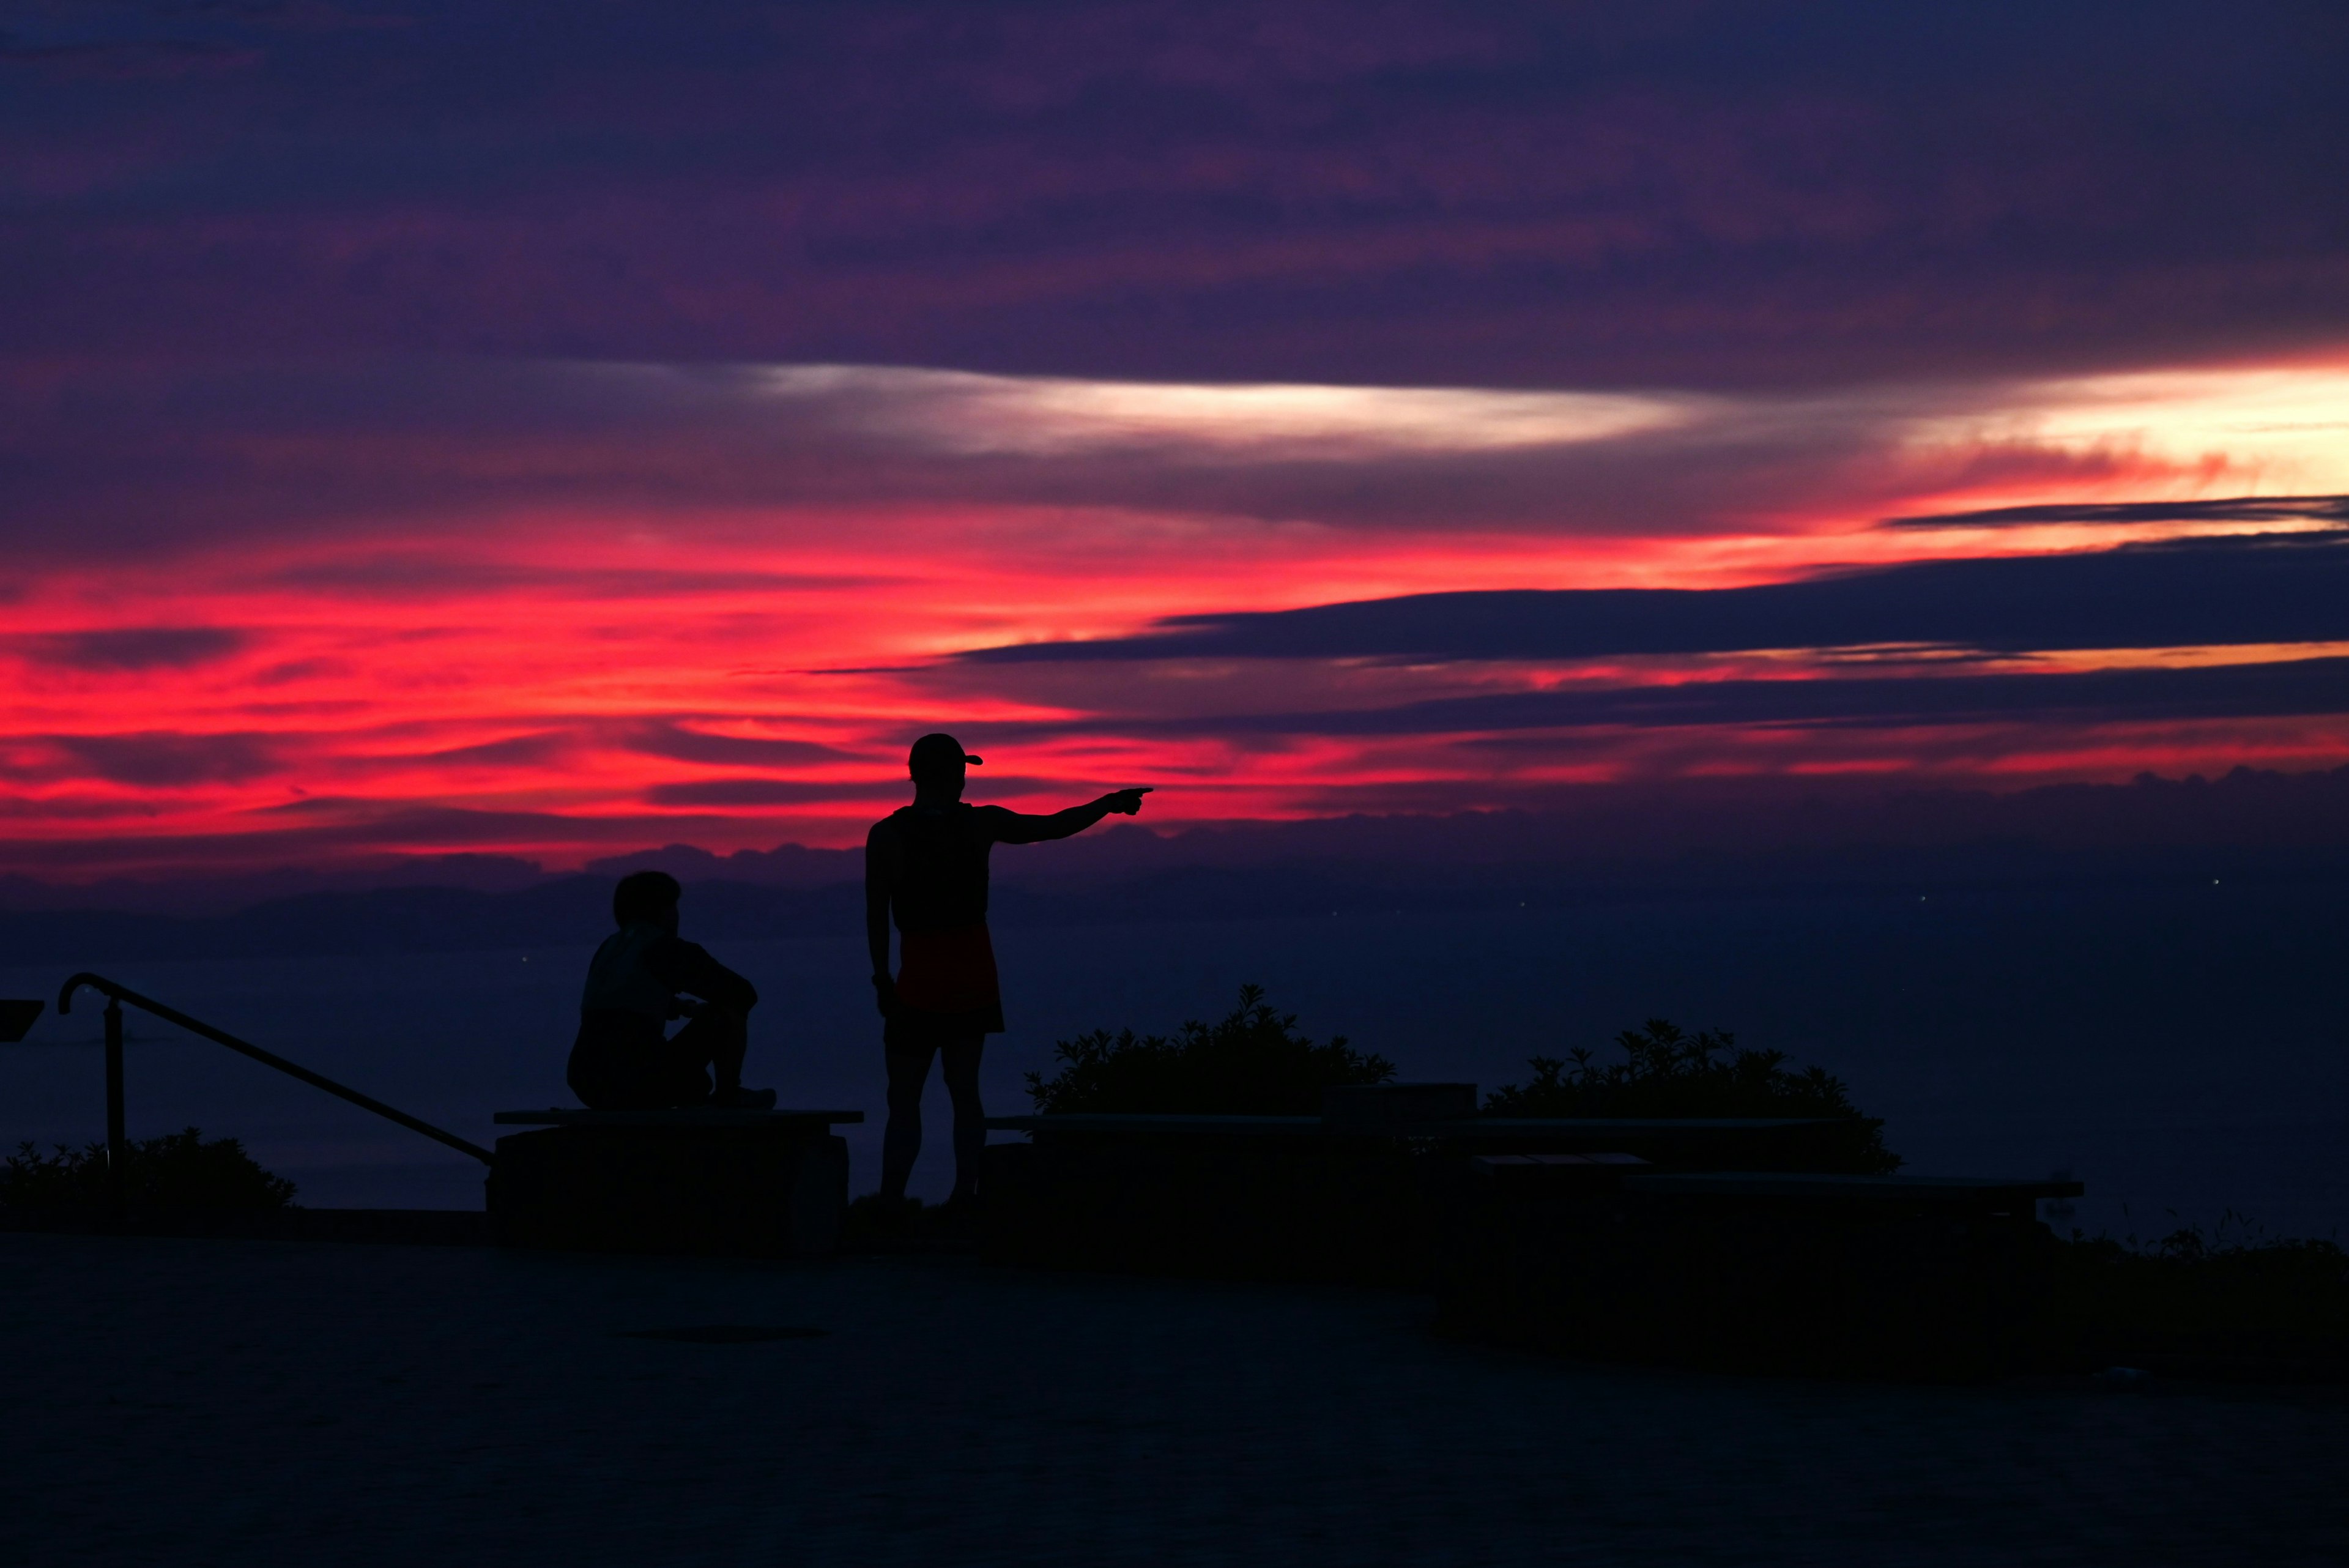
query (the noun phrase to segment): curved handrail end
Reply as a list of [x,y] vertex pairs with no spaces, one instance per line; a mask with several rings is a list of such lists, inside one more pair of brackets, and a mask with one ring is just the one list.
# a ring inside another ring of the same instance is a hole
[[110,981],[91,971],[79,971],[71,976],[64,982],[58,996],[57,1010],[60,1014],[70,1013],[71,999],[75,991],[84,986],[88,986],[109,995],[115,994],[116,989]]

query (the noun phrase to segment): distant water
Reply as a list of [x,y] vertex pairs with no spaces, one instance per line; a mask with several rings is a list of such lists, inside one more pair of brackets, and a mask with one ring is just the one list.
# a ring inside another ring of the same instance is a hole
[[[1156,1029],[1226,1010],[1240,981],[1256,980],[1317,1039],[1338,1033],[1396,1060],[1405,1078],[1470,1078],[1488,1087],[1522,1076],[1525,1056],[1588,1044],[1607,1058],[1614,1032],[1652,1016],[1717,1027],[1840,1074],[1916,1172],[2079,1176],[2090,1189],[2069,1225],[2146,1236],[2233,1210],[2280,1234],[2349,1233],[2349,888],[2183,886],[2163,888],[1682,899],[1538,909],[1006,929],[998,933],[1012,1032],[991,1044],[985,1080],[992,1111],[1024,1111],[1023,1073],[1048,1065],[1055,1038],[1102,1024]],[[568,1103],[561,1077],[588,940],[571,948],[362,959],[98,964],[127,983],[485,1144],[492,1108]],[[481,1171],[472,1162],[210,1044],[131,1013],[128,1106],[134,1136],[194,1126],[238,1137],[315,1205],[477,1206]],[[750,1081],[780,1086],[785,1105],[862,1107],[874,1122],[848,1131],[859,1190],[874,1184],[882,1089],[879,1042],[858,938],[712,944],[761,988]],[[47,1014],[25,1044],[0,1048],[0,1138],[87,1140],[103,1128],[98,1005],[88,993],[70,1019]],[[949,1179],[943,1089],[933,1082],[918,1191],[941,1195]],[[0,995],[54,995],[61,971],[0,969]]]

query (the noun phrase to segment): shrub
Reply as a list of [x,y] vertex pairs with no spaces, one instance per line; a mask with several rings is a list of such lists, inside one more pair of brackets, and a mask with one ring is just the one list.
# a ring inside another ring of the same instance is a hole
[[[129,1142],[125,1158],[124,1194],[127,1210],[144,1214],[281,1210],[291,1204],[296,1186],[258,1166],[234,1137],[207,1140],[192,1127],[180,1133]],[[107,1202],[107,1150],[101,1142],[77,1150],[60,1144],[47,1157],[27,1141],[0,1165],[0,1210],[98,1210]]]
[[1529,1057],[1532,1081],[1495,1089],[1485,1099],[1486,1115],[1527,1117],[1844,1117],[1853,1124],[1841,1168],[1885,1174],[1898,1169],[1901,1161],[1882,1145],[1882,1118],[1864,1117],[1851,1103],[1845,1084],[1818,1067],[1791,1069],[1783,1052],[1739,1048],[1727,1032],[1704,1031],[1692,1037],[1667,1020],[1651,1019],[1642,1029],[1623,1031],[1616,1039],[1627,1060],[1598,1066],[1588,1049],[1573,1049],[1568,1058]]
[[1381,1056],[1355,1052],[1342,1036],[1319,1045],[1295,1032],[1296,1016],[1276,1012],[1264,1000],[1262,987],[1243,985],[1236,1010],[1213,1023],[1188,1020],[1172,1038],[1103,1029],[1056,1043],[1055,1060],[1063,1064],[1050,1080],[1040,1073],[1028,1074],[1029,1093],[1040,1113],[1310,1115],[1319,1113],[1323,1088],[1381,1083],[1392,1079],[1394,1064]]
[[2056,1314],[2081,1358],[2091,1366],[2116,1363],[2210,1375],[2282,1375],[2324,1368],[2335,1379],[2349,1372],[2349,1254],[2331,1240],[2271,1239],[2224,1222],[2213,1236],[2189,1226],[2148,1245],[2078,1236],[2060,1251]]

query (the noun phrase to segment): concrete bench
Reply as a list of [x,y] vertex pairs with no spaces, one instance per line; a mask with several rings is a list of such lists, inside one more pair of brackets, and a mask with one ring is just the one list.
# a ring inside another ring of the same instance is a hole
[[1633,1154],[1610,1152],[1584,1153],[1497,1154],[1470,1157],[1469,1168],[1479,1175],[1496,1176],[1560,1173],[1574,1174],[1595,1168],[1620,1168],[1646,1167],[1650,1162]]
[[487,1196],[494,1233],[501,1245],[562,1250],[806,1257],[826,1254],[836,1242],[847,1199],[847,1146],[830,1128],[864,1120],[863,1112],[836,1110],[750,1111],[714,1109],[598,1111],[552,1108],[499,1112],[495,1123],[539,1129],[499,1137]]
[[2033,1220],[2038,1200],[2082,1197],[2085,1185],[2075,1180],[2044,1180],[1983,1178],[1882,1176],[1764,1172],[1661,1172],[1630,1177],[1624,1183],[1626,1192],[1638,1197],[1718,1204],[1796,1209],[1896,1210],[1921,1214],[1938,1212],[1996,1219]]
[[1530,1191],[1578,1196],[1619,1190],[1631,1174],[1654,1168],[1650,1161],[1636,1154],[1610,1151],[1584,1152],[1489,1153],[1468,1156],[1464,1167],[1475,1185],[1495,1187],[1515,1195]]
[[1320,1115],[1054,1113],[988,1118],[988,1130],[1024,1133],[1033,1141],[1100,1146],[1118,1140],[1228,1144],[1235,1140],[1399,1139],[1467,1155],[1579,1152],[1599,1142],[1661,1167],[1686,1169],[1831,1169],[1847,1158],[1857,1124],[1849,1117],[1751,1118],[1516,1118],[1474,1115],[1476,1087],[1468,1084],[1403,1084],[1349,1087],[1326,1091]]
[[990,1131],[1015,1131],[1036,1137],[1068,1135],[1092,1137],[1185,1137],[1202,1138],[1319,1136],[1323,1123],[1319,1116],[1278,1116],[1088,1113],[1054,1113],[1050,1114],[988,1117],[984,1125]]
[[982,1174],[986,1246],[1011,1261],[1238,1275],[1406,1282],[1421,1279],[1464,1211],[1493,1199],[1547,1210],[1617,1195],[1622,1172],[1637,1168],[1828,1168],[1856,1125],[1851,1118],[1499,1118],[1476,1116],[1477,1085],[1460,1082],[1344,1086],[1325,1091],[1319,1116],[1067,1112],[989,1118],[989,1130],[1026,1134],[1026,1142],[990,1145]]

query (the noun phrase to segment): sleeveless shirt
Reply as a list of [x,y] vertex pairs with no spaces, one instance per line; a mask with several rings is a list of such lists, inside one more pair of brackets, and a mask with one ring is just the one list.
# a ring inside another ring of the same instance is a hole
[[988,902],[988,860],[993,839],[978,821],[978,808],[960,801],[944,808],[915,805],[898,809],[888,819],[898,836],[901,857],[891,900],[895,922],[900,932],[951,929],[984,924]]

